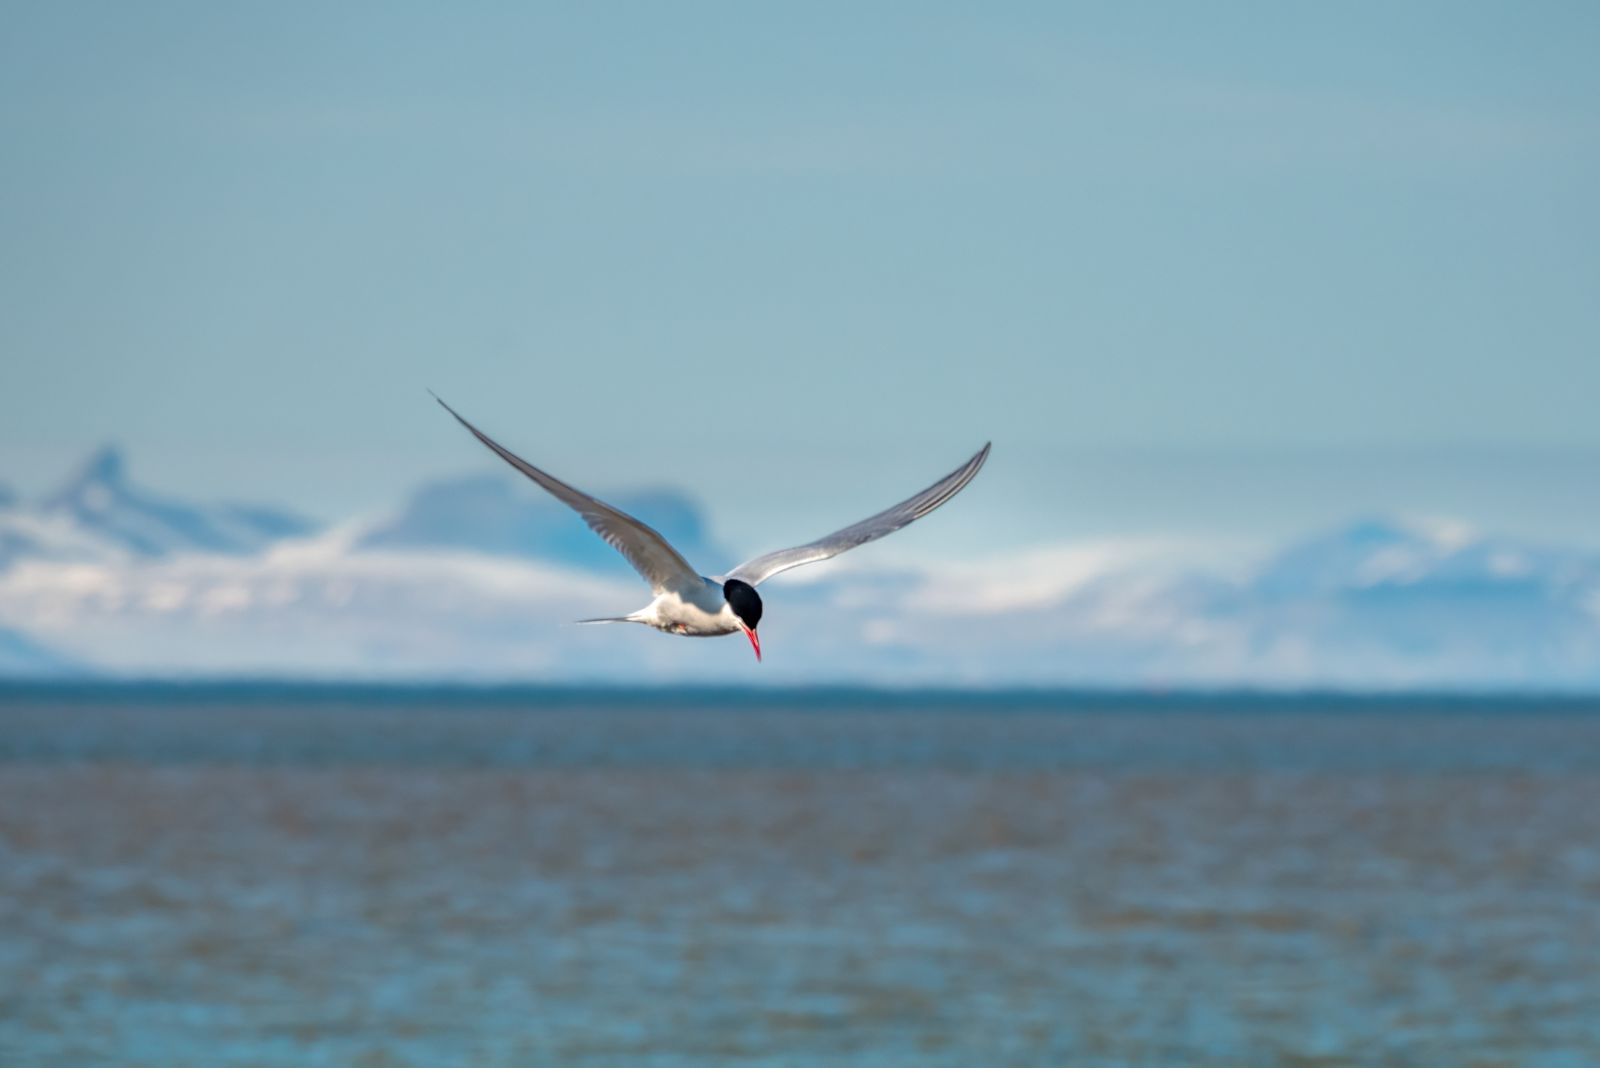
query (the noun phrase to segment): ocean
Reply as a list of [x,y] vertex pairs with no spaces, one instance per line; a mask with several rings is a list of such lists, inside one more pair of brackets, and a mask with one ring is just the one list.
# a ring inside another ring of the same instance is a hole
[[0,689],[0,1066],[766,1066],[1503,1065],[1561,1068],[1600,1065],[1600,699],[1034,693],[686,692],[254,686],[104,685]]

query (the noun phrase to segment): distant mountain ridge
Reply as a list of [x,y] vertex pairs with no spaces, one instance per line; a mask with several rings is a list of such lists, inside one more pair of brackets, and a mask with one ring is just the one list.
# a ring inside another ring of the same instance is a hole
[[1594,557],[1578,552],[1479,535],[1458,524],[1370,517],[1295,544],[1278,553],[1257,576],[1253,587],[1264,596],[1316,595],[1325,593],[1449,587],[1459,592],[1472,589],[1501,591],[1531,585],[1556,589],[1594,576]]
[[1208,607],[1211,618],[1234,621],[1259,649],[1277,649],[1282,664],[1315,662],[1334,676],[1354,677],[1360,664],[1383,664],[1388,682],[1548,685],[1600,688],[1600,555],[1478,534],[1458,524],[1368,519],[1292,545],[1268,560],[1241,589]]
[[[778,579],[768,600],[766,665],[744,681],[1107,685],[1600,690],[1600,553],[1482,534],[1452,522],[1371,516],[1291,543],[1247,568],[1218,568],[1201,547],[1113,538],[908,568],[889,543],[819,568],[803,582]],[[283,510],[241,504],[198,505],[135,487],[120,452],[101,449],[57,490],[34,502],[0,492],[0,676],[47,676],[93,669],[126,674],[288,675],[629,681],[715,677],[749,668],[723,643],[670,641],[636,628],[573,628],[565,621],[637,608],[644,593],[626,564],[562,504],[498,471],[435,481],[419,488],[388,518],[324,529]],[[712,575],[733,561],[694,499],[669,487],[603,494],[668,537],[696,567]]]
[[[139,487],[130,478],[122,450],[108,445],[95,451],[56,489],[34,502],[25,501],[0,484],[0,570],[25,559],[98,560],[113,555],[156,560],[186,553],[257,554],[277,544],[322,533],[322,525],[283,509],[243,503],[195,504]],[[497,471],[439,480],[418,487],[394,515],[366,524],[351,545],[356,550],[455,551],[528,559],[604,573],[628,568],[615,551],[593,535],[570,509],[537,490]],[[618,491],[606,499],[657,529],[696,566],[711,572],[736,562],[712,536],[703,510],[693,498],[668,486]]]
[[231,503],[195,505],[137,487],[130,481],[122,451],[111,445],[96,450],[59,488],[32,505],[12,495],[0,501],[0,569],[23,558],[93,558],[109,553],[125,553],[136,557],[159,558],[190,551],[242,555],[256,553],[283,539],[308,536],[320,530],[318,525],[289,511],[263,506]]
[[[368,528],[354,544],[357,549],[443,549],[540,560],[594,571],[627,573],[627,565],[612,548],[596,537],[568,507],[523,481],[496,472],[435,481],[418,488],[395,516]],[[688,494],[661,487],[599,494],[604,500],[655,528],[694,566],[710,574],[736,563],[712,537],[703,510]]]

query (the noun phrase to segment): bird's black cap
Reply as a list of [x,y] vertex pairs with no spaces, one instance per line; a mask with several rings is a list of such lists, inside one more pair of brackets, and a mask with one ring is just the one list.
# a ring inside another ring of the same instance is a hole
[[740,579],[729,579],[724,584],[724,594],[726,600],[735,613],[751,630],[755,630],[763,614],[763,604],[754,587]]

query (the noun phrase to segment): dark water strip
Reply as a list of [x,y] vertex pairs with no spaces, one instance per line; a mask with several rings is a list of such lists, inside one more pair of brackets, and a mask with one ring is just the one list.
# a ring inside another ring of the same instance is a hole
[[285,684],[167,684],[12,686],[0,688],[0,763],[88,763],[581,768],[778,768],[835,769],[921,768],[994,772],[1058,769],[1341,772],[1347,771],[1600,773],[1600,699],[1559,697],[1399,696],[914,691],[404,687]]

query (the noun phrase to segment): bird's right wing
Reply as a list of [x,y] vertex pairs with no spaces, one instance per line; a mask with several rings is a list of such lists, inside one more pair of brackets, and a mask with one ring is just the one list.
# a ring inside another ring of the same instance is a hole
[[580,514],[588,526],[623,556],[657,593],[672,589],[693,589],[703,584],[700,576],[658,532],[635,518],[584,493],[526,462],[490,438],[435,395],[435,400],[482,443],[523,474]]
[[920,493],[869,518],[805,545],[766,554],[739,565],[726,577],[744,581],[753,586],[782,571],[805,564],[824,560],[898,530],[931,512],[949,500],[968,484],[983,465],[990,451],[990,443],[986,445],[962,466]]

